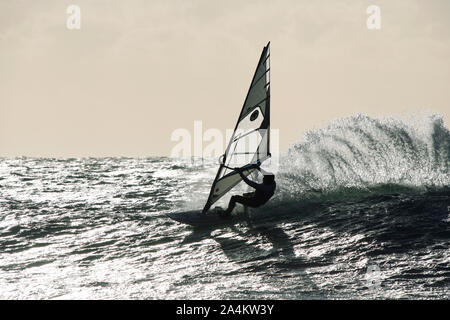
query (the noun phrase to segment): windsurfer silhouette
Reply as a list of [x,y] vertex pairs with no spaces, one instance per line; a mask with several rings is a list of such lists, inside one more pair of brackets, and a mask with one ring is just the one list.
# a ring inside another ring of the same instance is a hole
[[260,184],[250,180],[243,174],[241,168],[234,168],[240,175],[246,184],[255,189],[255,192],[247,193],[243,194],[243,196],[236,195],[232,196],[229,202],[228,208],[224,211],[217,213],[222,217],[226,218],[231,217],[231,213],[237,202],[245,206],[243,207],[248,207],[255,208],[260,206],[266,203],[274,194],[276,187],[275,178],[273,174],[264,171],[256,164],[252,166],[259,171],[264,175],[263,179],[263,183]]

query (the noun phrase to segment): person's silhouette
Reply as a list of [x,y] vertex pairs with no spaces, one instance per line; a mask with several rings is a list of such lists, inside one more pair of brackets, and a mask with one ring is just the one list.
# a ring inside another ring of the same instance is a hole
[[[264,175],[262,184],[257,183],[250,180],[243,174],[241,168],[234,168],[240,175],[244,181],[244,182],[255,189],[255,192],[247,193],[243,194],[243,196],[236,195],[232,196],[229,202],[228,208],[224,211],[218,214],[224,217],[230,217],[232,212],[237,202],[247,207],[256,208],[266,203],[274,194],[276,187],[275,178],[273,174],[267,172],[263,172]],[[254,166],[260,173],[262,169],[259,166],[255,165]]]

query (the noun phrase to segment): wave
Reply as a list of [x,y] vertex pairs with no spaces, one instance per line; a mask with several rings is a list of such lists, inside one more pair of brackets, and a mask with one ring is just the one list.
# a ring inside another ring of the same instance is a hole
[[282,198],[299,198],[304,199],[349,196],[366,192],[379,194],[395,192],[411,192],[445,189],[450,185],[449,165],[450,161],[450,131],[445,127],[442,116],[430,113],[418,117],[401,120],[393,117],[378,119],[361,114],[333,121],[328,127],[307,132],[301,141],[295,144],[280,159],[277,181]]

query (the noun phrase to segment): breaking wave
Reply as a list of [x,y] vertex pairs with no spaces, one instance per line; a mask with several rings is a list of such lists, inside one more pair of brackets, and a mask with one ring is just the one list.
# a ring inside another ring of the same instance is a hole
[[301,141],[291,147],[285,155],[280,158],[280,165],[278,173],[279,189],[282,197],[307,199],[313,197],[335,194],[351,194],[365,192],[383,193],[409,190],[424,191],[446,188],[450,185],[449,163],[450,157],[450,132],[445,126],[441,116],[433,114],[403,120],[395,118],[376,119],[362,114],[336,120],[325,128],[307,132]]

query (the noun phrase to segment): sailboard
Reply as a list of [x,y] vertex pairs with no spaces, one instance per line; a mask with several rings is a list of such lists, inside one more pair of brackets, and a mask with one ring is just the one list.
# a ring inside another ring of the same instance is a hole
[[193,225],[209,225],[222,222],[225,220],[209,210],[213,205],[243,180],[235,168],[240,168],[243,174],[247,176],[251,174],[256,170],[254,164],[261,164],[271,156],[270,151],[270,41],[263,49],[260,57],[249,88],[234,129],[224,154],[220,158],[218,171],[212,184],[209,195],[203,210],[199,210],[184,212],[178,212],[166,214],[171,218],[177,221]]

